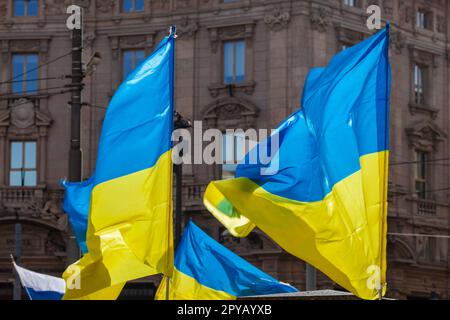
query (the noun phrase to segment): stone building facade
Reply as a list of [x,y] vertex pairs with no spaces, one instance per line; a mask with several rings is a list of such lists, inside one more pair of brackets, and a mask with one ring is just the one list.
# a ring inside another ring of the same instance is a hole
[[[28,0],[20,7],[12,0],[0,0],[0,299],[12,297],[12,270],[8,254],[15,252],[14,224],[22,223],[22,264],[35,271],[58,275],[63,271],[66,261],[67,220],[61,209],[63,193],[58,180],[67,176],[70,127],[69,88],[71,38],[65,24],[67,6],[74,2],[84,7],[84,58],[86,62],[96,53],[97,65],[87,72],[83,95],[82,126],[83,178],[92,174],[105,107],[126,73],[166,35],[170,24],[178,25],[175,106],[187,119],[202,121],[204,128],[273,128],[298,107],[304,80],[310,67],[325,65],[335,53],[373,34],[366,26],[366,7],[376,3],[382,8],[382,18],[392,23],[391,46],[392,78],[391,113],[391,159],[389,188],[388,297],[413,299],[450,298],[450,251],[448,238],[415,235],[449,235],[450,166],[449,155],[450,98],[449,31],[450,4],[445,0],[84,0]],[[282,281],[291,283],[300,289],[305,289],[305,264],[286,253],[261,232],[255,231],[246,239],[228,237],[219,224],[202,206],[202,195],[207,182],[225,176],[221,165],[185,165],[183,181],[183,208],[185,220],[190,217],[208,233],[260,268]],[[318,273],[318,288],[337,288],[331,280]],[[132,295],[148,289],[148,285],[138,284],[128,292]],[[23,79],[21,70],[34,75]]]

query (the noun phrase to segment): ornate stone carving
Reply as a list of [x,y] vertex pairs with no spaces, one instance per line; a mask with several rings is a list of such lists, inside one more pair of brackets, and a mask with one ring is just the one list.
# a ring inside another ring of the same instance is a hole
[[390,46],[394,48],[396,52],[396,53],[401,54],[403,49],[404,48],[406,44],[406,40],[404,34],[399,30],[393,30],[391,31],[390,42]]
[[447,28],[447,25],[446,18],[443,16],[438,15],[436,19],[436,28],[439,33],[445,33]]
[[45,250],[46,254],[57,255],[64,254],[66,249],[65,242],[60,232],[55,230],[50,230],[48,233],[47,238],[45,244]]
[[310,17],[311,25],[313,30],[317,30],[321,32],[325,32],[329,24],[328,12],[327,11],[324,7],[321,7],[317,10],[312,12],[311,19]]
[[259,113],[259,109],[254,104],[247,100],[241,98],[231,97],[224,97],[226,98],[221,98],[207,105],[203,112],[203,117],[206,121],[208,128],[217,128],[225,130],[231,124],[235,125],[239,128],[247,129],[248,128],[254,128],[256,124],[256,119]]
[[252,95],[254,91],[255,86],[255,82],[251,81],[246,82],[227,85],[221,84],[213,84],[208,87],[211,96],[215,98],[222,94],[230,93],[229,92],[230,89],[233,92],[242,92],[248,95]]
[[409,139],[410,145],[416,149],[432,152],[437,150],[439,142],[443,141],[446,137],[446,135],[437,125],[430,121],[420,121],[413,126],[405,130]]
[[289,24],[290,20],[291,17],[289,12],[288,11],[282,12],[281,11],[280,7],[277,7],[274,13],[267,13],[264,18],[264,23],[268,26],[270,30],[274,31],[278,31],[283,29]]
[[84,47],[92,48],[95,40],[96,38],[96,34],[95,30],[91,30],[84,33],[84,37],[83,42]]
[[108,13],[112,13],[114,12],[115,4],[116,1],[114,0],[102,0],[100,1],[96,1],[96,7],[99,12],[104,14]]
[[244,24],[227,26],[213,27],[208,28],[210,35],[211,46],[213,53],[217,52],[219,42],[222,41],[251,38],[253,37],[254,27],[254,22]]
[[183,17],[181,22],[178,26],[177,30],[177,34],[180,38],[184,38],[193,37],[197,31],[198,27],[197,22],[190,22],[188,16],[184,16],[186,17]]
[[18,128],[23,129],[27,128],[31,126],[35,123],[35,107],[32,101],[22,98],[17,100],[12,104],[10,105],[11,109],[11,123]]
[[392,0],[383,0],[383,6],[384,12],[385,14],[388,18],[393,16],[393,7],[394,5]]

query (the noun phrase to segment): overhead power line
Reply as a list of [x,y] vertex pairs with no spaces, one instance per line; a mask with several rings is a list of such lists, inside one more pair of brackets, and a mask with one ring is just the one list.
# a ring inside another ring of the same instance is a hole
[[408,233],[387,233],[388,236],[397,236],[416,237],[423,237],[438,238],[442,238],[449,239],[450,237],[450,235],[438,235],[426,234]]
[[31,79],[21,80],[12,80],[8,81],[0,82],[0,86],[2,84],[14,83],[29,82],[44,80],[63,80],[67,79],[67,77],[66,75],[62,75],[58,77],[47,77]]
[[4,82],[7,83],[8,83],[20,77],[25,75],[30,72],[32,72],[38,70],[43,67],[51,64],[62,59],[63,58],[68,56],[72,54],[73,50],[82,50],[82,48],[76,48],[65,54],[60,56],[41,64],[36,67],[26,71],[11,78]]
[[403,165],[407,164],[411,164],[422,163],[422,162],[426,163],[442,161],[449,161],[450,159],[450,158],[443,158],[439,159],[433,159],[422,161],[409,161],[399,162],[395,162],[388,164],[391,166]]

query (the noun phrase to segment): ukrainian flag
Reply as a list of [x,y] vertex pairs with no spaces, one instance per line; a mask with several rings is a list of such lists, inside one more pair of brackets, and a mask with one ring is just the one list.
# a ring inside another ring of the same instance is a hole
[[[87,252],[83,258],[67,269],[63,276],[68,283],[64,299],[115,299],[127,281],[159,273],[163,273],[170,276],[173,268],[172,195],[172,184],[171,137],[173,121],[173,85],[174,39],[172,35],[162,41],[157,48],[125,81],[118,89],[108,107],[103,125],[99,146],[95,172],[91,180],[92,185],[86,238]],[[85,201],[81,201],[74,208],[83,208]],[[76,279],[80,281],[78,289]]]
[[[204,204],[213,215],[224,224],[233,235],[244,238],[256,225],[288,252],[316,267],[341,286],[364,299],[376,299],[380,288],[375,284],[378,276],[385,292],[386,272],[387,176],[388,172],[390,69],[388,57],[389,33],[388,28],[334,57],[326,68],[313,69],[307,78],[302,99],[302,108],[282,123],[271,137],[249,153],[237,169],[235,179],[211,182],[204,195]],[[273,149],[275,135],[279,137],[279,149],[274,151],[269,164],[249,164],[249,159],[259,156],[260,149]]]
[[190,221],[186,227],[176,252],[174,273],[169,282],[169,296],[166,295],[167,280],[165,276],[159,287],[155,299],[160,300],[202,300],[232,300],[238,297],[280,293],[297,292],[298,290],[288,284],[281,283],[252,265],[223,246],[210,237]]

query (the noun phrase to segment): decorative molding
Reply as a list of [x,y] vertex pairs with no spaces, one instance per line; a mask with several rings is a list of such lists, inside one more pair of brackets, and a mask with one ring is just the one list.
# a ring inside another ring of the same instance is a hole
[[366,35],[362,32],[357,30],[347,28],[343,26],[339,23],[335,23],[334,26],[337,39],[338,43],[343,43],[353,45],[360,42],[364,40]]
[[317,30],[320,32],[326,32],[327,28],[330,23],[329,18],[329,14],[325,7],[319,7],[319,8],[312,11],[310,20],[311,24],[313,30]]
[[288,11],[281,12],[281,8],[277,7],[273,13],[267,13],[264,17],[264,22],[268,27],[271,31],[279,31],[285,28],[286,28],[290,21],[291,17],[290,12]]
[[100,13],[104,14],[111,13],[111,15],[114,11],[116,1],[114,0],[103,0],[99,1],[96,1],[96,8]]
[[35,107],[34,103],[30,100],[24,98],[14,101],[10,106],[11,110],[10,114],[11,124],[15,126],[20,129],[25,129],[35,124]]
[[446,134],[440,129],[437,125],[430,121],[420,121],[411,127],[406,129],[406,133],[408,137],[411,146],[416,149],[425,151],[430,152],[437,151],[439,143],[447,138]]
[[406,41],[405,36],[400,30],[392,30],[390,36],[390,46],[394,48],[396,53],[399,54],[401,54],[403,50],[403,49],[406,45]]
[[189,18],[190,17],[186,16],[181,19],[181,21],[177,27],[177,35],[182,39],[189,38],[193,37],[196,33],[198,29],[198,25],[196,21],[191,22],[190,23]]
[[236,24],[217,26],[212,26],[207,28],[209,32],[210,36],[211,46],[213,53],[217,52],[218,46],[220,41],[226,41],[231,40],[242,39],[253,38],[255,22],[248,22],[250,23]]
[[255,83],[254,81],[248,81],[246,82],[227,85],[223,84],[213,84],[208,87],[208,89],[210,93],[213,98],[216,98],[220,95],[227,94],[230,89],[229,86],[231,86],[231,90],[234,92],[242,92],[248,95],[252,95],[254,93]]
[[231,123],[236,125],[240,128],[247,129],[256,127],[256,120],[259,114],[259,108],[257,107],[251,102],[245,99],[233,97],[225,97],[216,100],[207,105],[202,113],[203,114],[203,118],[206,122],[208,128],[217,128],[221,130],[227,129]]
[[426,105],[419,105],[412,102],[410,102],[409,106],[410,114],[413,115],[420,113],[421,114],[425,114],[429,116],[433,119],[436,119],[440,110],[433,108]]

